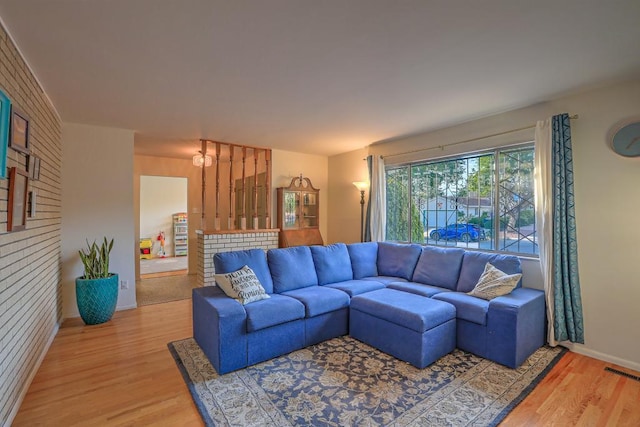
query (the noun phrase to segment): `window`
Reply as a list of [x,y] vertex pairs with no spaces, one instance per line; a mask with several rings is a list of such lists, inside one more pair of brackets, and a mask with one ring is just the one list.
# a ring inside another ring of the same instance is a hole
[[534,147],[529,144],[525,146],[498,149],[481,154],[431,162],[423,162],[400,166],[391,166],[386,169],[387,212],[387,231],[386,240],[480,249],[530,255],[538,255],[534,206]]

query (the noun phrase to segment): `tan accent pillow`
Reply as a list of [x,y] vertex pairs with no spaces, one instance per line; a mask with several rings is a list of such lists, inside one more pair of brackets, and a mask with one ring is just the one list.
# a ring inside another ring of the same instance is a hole
[[237,271],[223,274],[215,274],[214,277],[217,284],[224,292],[228,296],[235,299],[243,305],[256,301],[270,298],[256,276],[252,269],[246,265]]
[[516,286],[522,275],[521,273],[510,275],[507,274],[495,267],[491,264],[487,263],[483,272],[473,290],[467,294],[470,295],[481,298],[486,300],[490,300],[497,297],[509,294]]

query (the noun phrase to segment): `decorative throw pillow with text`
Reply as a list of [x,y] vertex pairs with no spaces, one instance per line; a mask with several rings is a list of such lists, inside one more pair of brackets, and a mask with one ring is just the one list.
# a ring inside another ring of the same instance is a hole
[[235,299],[243,305],[256,301],[270,298],[256,276],[252,269],[245,265],[238,271],[222,274],[214,274],[215,280],[218,285],[224,292],[228,296]]
[[484,271],[480,277],[478,282],[473,290],[467,294],[470,295],[481,298],[486,300],[490,300],[497,297],[509,294],[516,286],[522,275],[521,273],[510,275],[507,274],[495,267],[488,262],[485,267]]

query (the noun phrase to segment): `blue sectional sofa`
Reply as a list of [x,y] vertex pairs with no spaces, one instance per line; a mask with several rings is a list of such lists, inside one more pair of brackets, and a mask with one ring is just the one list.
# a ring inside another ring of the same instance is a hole
[[[215,273],[233,272],[247,265],[254,271],[270,298],[243,305],[226,295],[216,286],[193,289],[193,323],[194,337],[218,373],[224,374],[349,332],[349,312],[351,299],[360,296],[362,300],[382,288],[404,293],[400,299],[409,305],[417,306],[415,301],[406,302],[409,294],[419,302],[427,298],[444,303],[433,306],[455,308],[455,345],[461,349],[515,369],[545,341],[545,299],[542,291],[521,287],[521,282],[510,294],[487,301],[467,294],[475,285],[488,262],[508,274],[521,273],[520,259],[513,256],[411,244],[368,242],[364,243],[272,249],[266,252],[258,249],[219,253],[214,256]],[[408,319],[394,319],[393,314],[386,313],[378,317],[402,326]],[[360,300],[360,305],[366,307],[368,302]],[[393,335],[384,338],[393,341]]]

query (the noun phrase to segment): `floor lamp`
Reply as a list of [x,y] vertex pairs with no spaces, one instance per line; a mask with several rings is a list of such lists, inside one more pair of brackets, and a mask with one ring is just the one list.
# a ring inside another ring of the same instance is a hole
[[353,184],[360,192],[361,197],[360,202],[361,207],[360,230],[360,241],[364,243],[364,216],[365,192],[370,185],[366,182],[353,182]]

